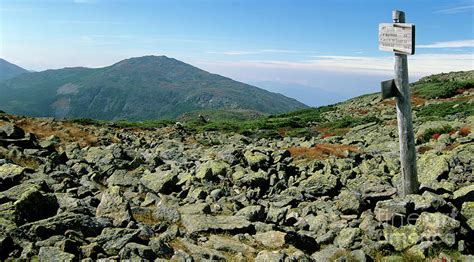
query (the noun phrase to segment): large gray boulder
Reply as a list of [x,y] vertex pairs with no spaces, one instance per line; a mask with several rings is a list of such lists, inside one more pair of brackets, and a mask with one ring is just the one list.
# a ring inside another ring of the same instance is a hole
[[105,217],[110,218],[113,222],[114,226],[124,226],[130,222],[133,219],[128,200],[124,197],[120,190],[120,187],[116,186],[113,186],[103,193],[101,200],[96,210],[96,217]]
[[190,214],[192,215],[182,215],[181,220],[184,227],[189,234],[201,233],[210,232],[228,232],[232,233],[247,232],[252,232],[253,228],[251,223],[243,217],[235,216],[223,216],[219,215],[215,216]]

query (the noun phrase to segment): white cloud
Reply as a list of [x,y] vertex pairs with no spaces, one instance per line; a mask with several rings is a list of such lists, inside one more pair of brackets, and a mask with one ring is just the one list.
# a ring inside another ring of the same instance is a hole
[[[363,74],[382,75],[392,74],[393,70],[393,56],[380,57],[360,56],[336,56],[327,55],[323,56],[314,56],[311,60],[295,62],[291,61],[266,60],[226,61],[200,62],[200,64],[217,65],[242,68],[242,70],[252,70],[252,68],[279,69],[286,69],[310,71],[343,72]],[[464,54],[422,54],[413,56],[409,56],[409,69],[411,74],[418,75],[425,75],[444,72],[470,70],[474,70],[474,54],[470,53]]]
[[247,55],[266,54],[270,53],[279,54],[294,54],[303,53],[300,51],[295,50],[275,49],[261,49],[259,50],[238,50],[218,51],[206,51],[206,53],[211,54],[217,54],[233,56]]
[[443,42],[437,42],[430,44],[421,45],[417,45],[416,48],[457,48],[470,47],[474,47],[474,39],[470,39],[470,40],[447,41]]
[[455,14],[465,12],[469,12],[474,10],[474,6],[471,1],[471,3],[470,4],[462,5],[454,7],[445,8],[435,11],[435,13],[446,14]]

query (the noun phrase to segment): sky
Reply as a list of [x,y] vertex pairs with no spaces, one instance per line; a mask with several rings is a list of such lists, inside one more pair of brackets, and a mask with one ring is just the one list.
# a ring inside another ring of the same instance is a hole
[[393,53],[378,50],[378,23],[391,23],[391,12],[396,9],[406,11],[406,22],[416,24],[416,54],[409,57],[409,69],[411,82],[428,74],[474,69],[474,0],[319,0],[158,0],[152,1],[128,0],[0,0],[0,57],[27,69],[37,71],[75,66],[98,67],[107,66],[126,58],[148,55],[164,55],[175,58],[208,71],[252,84],[295,97],[310,105],[318,105],[322,103],[318,97],[319,92],[335,94],[333,100],[342,100],[356,95],[378,91],[380,81],[393,78]]

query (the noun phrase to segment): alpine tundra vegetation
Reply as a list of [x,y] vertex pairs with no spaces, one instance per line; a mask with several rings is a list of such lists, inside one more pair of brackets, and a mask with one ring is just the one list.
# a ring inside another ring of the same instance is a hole
[[[200,118],[195,114],[183,114],[177,123],[169,121],[101,121],[86,119],[63,120],[19,116],[3,112],[0,116],[0,260],[79,261],[111,260],[154,261],[200,261],[207,260],[250,261],[466,261],[474,260],[474,133],[474,71],[434,75],[423,78],[411,85],[420,193],[399,198],[400,170],[397,125],[393,100],[382,100],[380,94],[369,94],[333,105],[271,115],[252,114],[247,111],[203,111]],[[134,59],[92,72],[88,69],[66,69],[60,71],[86,75],[80,84],[85,86],[97,74],[111,76],[118,67],[128,67]],[[16,80],[48,74],[51,78],[59,72],[47,72],[20,75]],[[230,120],[224,116],[243,113],[239,120]],[[168,61],[165,57],[154,61]]]

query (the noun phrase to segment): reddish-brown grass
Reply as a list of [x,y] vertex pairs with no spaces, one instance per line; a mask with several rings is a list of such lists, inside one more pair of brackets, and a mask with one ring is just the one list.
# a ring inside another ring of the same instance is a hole
[[313,147],[309,148],[297,147],[292,147],[288,149],[290,153],[293,158],[305,159],[314,160],[319,160],[328,158],[330,156],[343,157],[347,157],[347,152],[358,152],[358,148],[353,146],[348,145],[336,144],[318,144]]
[[467,125],[462,127],[461,127],[459,131],[459,134],[462,136],[466,136],[470,134],[471,132],[471,127]]
[[[86,127],[78,124],[66,122],[55,122],[49,123],[39,120],[41,119],[25,118],[16,117],[11,117],[14,124],[27,132],[34,134],[38,139],[43,139],[50,136],[54,135],[60,138],[61,144],[73,142],[78,142],[81,147],[93,145],[97,142],[97,137],[92,134],[86,130]],[[2,122],[0,125],[5,124],[7,122]]]

